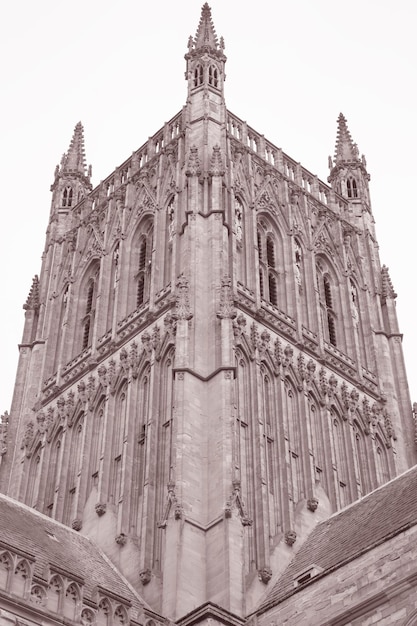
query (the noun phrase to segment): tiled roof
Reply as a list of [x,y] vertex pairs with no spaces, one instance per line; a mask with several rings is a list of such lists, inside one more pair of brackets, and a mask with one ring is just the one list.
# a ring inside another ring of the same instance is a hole
[[135,613],[140,612],[143,604],[129,584],[92,541],[77,532],[21,503],[0,494],[0,543],[12,551],[27,553],[27,557],[34,560],[34,575],[42,579],[46,578],[49,567],[69,577],[73,576],[75,580],[82,579],[84,597],[95,601],[95,591],[98,585],[105,592],[122,597],[127,605],[131,603]]
[[323,570],[319,576],[325,575],[406,529],[417,524],[417,465],[403,474],[317,525],[281,576],[276,582],[269,594],[257,611],[261,613],[283,601],[286,597],[304,588],[305,584],[294,589],[294,580],[298,575],[314,565]]

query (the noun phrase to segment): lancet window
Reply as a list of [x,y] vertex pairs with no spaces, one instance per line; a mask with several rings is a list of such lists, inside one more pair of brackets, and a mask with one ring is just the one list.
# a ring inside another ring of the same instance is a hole
[[265,222],[261,221],[258,225],[257,236],[259,267],[259,282],[261,298],[268,301],[275,306],[278,306],[278,288],[277,253],[277,240],[275,234],[271,232]]
[[64,188],[62,195],[62,207],[67,208],[71,207],[73,202],[73,191],[72,187],[68,186]]
[[302,459],[302,440],[301,426],[296,393],[288,379],[285,384],[286,396],[286,427],[288,443],[289,467],[290,471],[289,482],[289,491],[291,499],[295,505],[303,496],[303,482]]
[[318,482],[323,482],[324,462],[324,452],[325,446],[324,442],[322,418],[320,410],[318,405],[313,398],[314,397],[309,396],[308,401],[309,418],[310,424],[311,446],[313,455],[315,480]]
[[203,68],[201,64],[199,64],[195,67],[194,72],[194,87],[197,87],[203,84]]
[[316,267],[319,299],[322,319],[322,325],[325,340],[336,347],[339,342],[338,333],[339,335],[337,312],[337,304],[336,283],[334,275],[323,261],[319,261]]
[[346,179],[347,194],[348,198],[358,198],[358,189],[356,180],[354,177],[350,177]]
[[152,224],[148,225],[146,231],[141,234],[137,242],[137,249],[136,253],[137,261],[135,278],[136,282],[136,308],[140,307],[149,300],[151,268],[152,248],[152,239],[153,231]]
[[354,451],[356,460],[359,482],[360,480],[360,495],[364,495],[369,492],[371,488],[369,470],[367,447],[367,442],[362,428],[358,420],[354,420],[353,429],[355,439],[354,444],[355,444]]
[[127,409],[127,384],[124,384],[117,395],[115,407],[115,413],[113,421],[113,427],[111,451],[110,484],[110,501],[117,504],[120,500],[122,496],[122,476],[123,454],[124,437],[126,425]]
[[60,461],[62,454],[62,430],[59,430],[55,436],[50,446],[47,482],[46,484],[45,501],[45,506],[46,514],[52,517],[54,513],[54,509],[55,495],[57,487],[57,483],[60,467]]
[[100,460],[104,423],[104,399],[95,407],[92,423],[92,427],[90,433],[90,454],[87,489],[87,498],[92,487],[97,485],[100,467]]
[[86,283],[84,282],[84,287],[82,295],[81,306],[84,305],[84,312],[82,320],[82,350],[83,350],[90,346],[92,341],[93,332],[96,309],[96,302],[98,286],[98,268],[95,268],[95,270],[91,271]]
[[386,482],[390,479],[390,475],[388,458],[386,446],[384,444],[381,436],[378,433],[375,438],[376,452],[376,469],[378,485],[384,484]]
[[337,476],[337,482],[339,497],[340,507],[346,506],[349,502],[348,492],[349,490],[348,480],[349,478],[348,473],[347,444],[344,424],[340,417],[333,408],[331,412],[333,438],[335,461]]
[[115,247],[111,256],[111,269],[109,291],[109,297],[107,309],[107,319],[106,330],[110,330],[112,327],[114,311],[116,299],[116,290],[119,277],[120,249],[119,243],[117,243]]
[[218,82],[219,84],[218,75],[218,70],[214,65],[210,65],[209,68],[209,85],[214,86],[212,87],[218,88]]

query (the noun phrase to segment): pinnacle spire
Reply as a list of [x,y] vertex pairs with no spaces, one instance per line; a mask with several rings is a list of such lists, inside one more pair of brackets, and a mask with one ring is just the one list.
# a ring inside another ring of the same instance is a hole
[[382,296],[384,300],[389,299],[396,299],[397,295],[393,287],[392,281],[390,276],[388,267],[384,264],[381,269],[381,276]]
[[340,113],[337,122],[338,124],[335,151],[335,162],[339,163],[343,161],[359,161],[359,151],[356,143],[353,142],[350,132],[348,128],[346,119],[342,113]]
[[207,48],[218,51],[222,51],[224,48],[223,38],[220,38],[220,44],[213,24],[211,13],[211,9],[207,2],[202,7],[200,20],[194,40],[191,36],[189,42],[189,51]]
[[75,127],[69,148],[67,153],[63,155],[62,162],[61,160],[62,173],[77,172],[86,177],[87,168],[85,158],[84,135],[83,127],[81,122],[78,122]]
[[23,306],[25,310],[31,309],[35,309],[39,308],[40,297],[39,294],[39,279],[37,275],[35,275],[32,281],[32,283],[26,302]]

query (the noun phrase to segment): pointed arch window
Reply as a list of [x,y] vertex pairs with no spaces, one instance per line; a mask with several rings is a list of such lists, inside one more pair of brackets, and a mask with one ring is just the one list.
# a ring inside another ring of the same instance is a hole
[[346,444],[346,438],[344,424],[338,415],[332,409],[331,413],[332,417],[332,426],[335,460],[337,474],[338,488],[340,507],[344,507],[349,503],[348,492],[348,468]]
[[126,425],[127,409],[127,384],[124,384],[118,394],[116,399],[115,412],[113,423],[112,443],[111,450],[110,483],[110,501],[118,504],[122,496],[122,474],[123,454],[124,438]]
[[114,248],[113,253],[111,257],[112,261],[111,270],[109,290],[109,297],[107,309],[107,319],[106,330],[110,330],[112,328],[113,320],[116,298],[116,291],[119,278],[120,249],[120,243],[118,242]]
[[259,282],[261,298],[268,301],[275,306],[278,306],[278,279],[276,258],[277,250],[276,238],[272,232],[268,231],[266,225],[261,222],[258,226],[257,234],[259,269]]
[[75,514],[74,507],[74,503],[78,485],[77,484],[78,475],[81,469],[82,447],[82,441],[84,417],[83,411],[78,416],[71,430],[70,433],[71,440],[67,474],[64,513],[64,523],[69,525]]
[[98,268],[95,273],[89,277],[85,289],[83,296],[85,309],[82,321],[82,350],[83,350],[90,346],[92,342],[93,329],[96,310],[96,303],[98,283]]
[[64,188],[62,196],[62,207],[66,208],[70,208],[72,206],[73,200],[73,191],[72,187],[68,186]]
[[319,298],[322,321],[323,332],[325,340],[336,347],[338,343],[337,319],[335,301],[336,300],[334,276],[326,265],[324,261],[320,260],[316,266],[318,294]]
[[358,198],[358,189],[356,179],[353,177],[349,177],[346,182],[347,188],[347,192],[348,198]]
[[355,454],[358,472],[358,476],[360,483],[360,495],[364,495],[370,491],[370,481],[368,459],[366,441],[363,430],[356,419],[354,422],[353,428],[355,439],[355,445],[354,452]]
[[89,472],[87,488],[87,498],[92,487],[97,485],[99,472],[102,441],[104,425],[104,400],[102,400],[95,409],[92,424],[90,444],[90,453]]
[[382,439],[378,433],[375,438],[376,450],[376,469],[378,485],[381,485],[389,481],[390,477],[389,465],[387,451]]
[[63,615],[73,621],[75,621],[77,616],[77,609],[80,598],[79,590],[75,583],[70,583],[66,589],[64,598],[63,599]]
[[53,576],[49,584],[48,592],[47,597],[47,606],[50,611],[56,613],[60,612],[62,604],[63,598],[62,600],[63,588],[63,583],[60,577],[56,575],[57,576]]
[[298,404],[295,390],[288,380],[285,383],[286,388],[287,420],[287,426],[288,448],[290,476],[289,485],[291,498],[295,505],[302,498],[303,484],[301,450],[301,426],[299,416]]
[[194,87],[197,87],[203,84],[203,68],[201,64],[199,64],[195,67],[194,72]]
[[55,498],[55,496],[57,489],[57,485],[60,466],[60,461],[62,454],[62,429],[56,435],[50,446],[50,450],[49,463],[47,469],[48,474],[47,479],[47,484],[45,496],[45,504],[46,514],[53,518]]
[[218,75],[218,70],[215,65],[210,65],[209,68],[209,85],[214,86],[212,87],[218,88],[218,82],[219,84]]
[[137,267],[135,276],[136,284],[136,299],[135,308],[140,308],[143,304],[149,300],[151,268],[152,249],[153,229],[152,224],[150,224],[145,232],[142,232],[137,243]]
[[21,596],[25,596],[26,587],[29,582],[30,576],[30,567],[28,562],[24,559],[18,561],[14,570],[14,575],[11,582],[10,591],[15,594]]
[[7,552],[2,552],[0,555],[0,588],[7,590],[8,588],[9,576],[13,566],[13,561],[11,555]]
[[309,415],[311,439],[311,447],[313,455],[315,472],[315,479],[321,482],[321,477],[324,470],[324,445],[322,421],[320,410],[317,403],[310,395],[308,400],[309,408]]

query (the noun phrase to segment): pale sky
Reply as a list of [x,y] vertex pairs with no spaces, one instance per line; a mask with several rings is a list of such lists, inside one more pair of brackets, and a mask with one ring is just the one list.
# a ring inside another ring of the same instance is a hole
[[[93,185],[100,182],[182,108],[186,99],[185,56],[189,34],[195,36],[203,0],[161,0],[147,3],[140,0],[74,0],[70,3],[57,0],[24,0],[8,4],[0,26],[2,109],[3,128],[1,141],[2,207],[0,262],[4,269],[0,323],[2,357],[0,369],[0,412],[9,411],[24,320],[23,304],[27,297],[33,275],[39,273],[49,212],[54,168],[68,147],[76,122],[84,123],[87,162],[93,165]],[[367,160],[373,210],[380,247],[381,262],[387,264],[398,297],[397,306],[412,399],[417,401],[417,366],[413,357],[417,347],[415,260],[416,197],[412,194],[416,168],[417,127],[416,122],[416,5],[414,0],[353,0],[344,3],[331,0],[256,0],[211,0],[210,4],[217,34],[224,37],[227,55],[225,92],[227,108],[326,183],[328,156],[334,154],[338,112],[345,114],[352,137]]]

